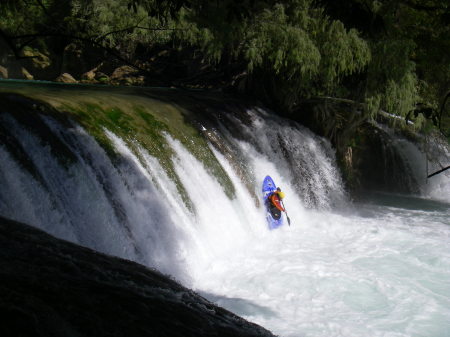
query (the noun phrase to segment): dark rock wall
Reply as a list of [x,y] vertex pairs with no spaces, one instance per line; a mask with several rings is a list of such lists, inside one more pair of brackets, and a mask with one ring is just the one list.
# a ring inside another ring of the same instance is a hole
[[104,255],[88,249],[55,238],[41,231],[20,223],[0,218],[0,314],[3,322],[0,326],[0,336],[32,336],[36,337],[67,336],[245,336],[273,336],[270,332],[235,315],[209,302],[197,294],[158,272],[132,262]]

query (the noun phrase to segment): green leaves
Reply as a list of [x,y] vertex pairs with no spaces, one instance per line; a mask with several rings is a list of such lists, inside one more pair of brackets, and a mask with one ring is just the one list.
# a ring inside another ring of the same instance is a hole
[[285,74],[289,78],[296,76],[311,76],[317,72],[319,65],[321,56],[317,47],[312,40],[308,32],[298,26],[289,24],[288,18],[282,5],[277,5],[271,10],[265,10],[256,20],[256,24],[252,26],[246,37],[246,43],[244,49],[245,57],[248,62],[248,68],[250,72],[256,67],[269,67],[276,75]]
[[[211,2],[204,6],[191,6],[182,10],[178,24],[182,28],[178,35],[182,43],[186,42],[190,45],[201,49],[206,59],[218,63],[226,56],[227,60],[245,66],[249,74],[249,78],[255,78],[248,90],[262,91],[275,97],[277,102],[283,108],[289,108],[304,95],[331,94],[345,77],[364,70],[370,60],[370,51],[368,43],[361,38],[355,29],[347,30],[341,22],[331,20],[325,16],[323,10],[316,7],[311,0],[286,0],[273,4],[262,1],[253,1],[241,5],[249,6],[242,16],[225,15],[234,1],[226,0],[219,2]],[[254,84],[259,88],[251,88]]]
[[[212,83],[239,87],[283,112],[294,109],[302,99],[314,96],[331,96],[353,100],[365,104],[366,117],[371,117],[380,109],[404,117],[419,103],[433,107],[437,112],[450,88],[450,4],[437,0],[388,0],[280,0],[276,1],[260,0],[69,0],[65,1],[47,0],[0,1],[1,12],[0,32],[14,48],[17,57],[27,44],[36,49],[45,48],[52,44],[55,50],[65,49],[59,44],[77,42],[80,46],[89,44],[103,47],[112,54],[145,66],[159,75],[177,83],[185,76],[212,79]],[[211,87],[210,83],[193,83],[197,87]]]
[[381,109],[393,114],[401,116],[406,116],[414,107],[419,98],[417,89],[418,87],[418,80],[415,71],[415,64],[411,61],[410,56],[414,48],[414,43],[409,40],[387,40],[376,41],[372,45],[372,59],[369,65],[366,80],[366,99],[369,114],[372,115]]
[[345,76],[361,71],[368,65],[371,60],[371,52],[368,44],[365,40],[361,39],[355,29],[346,30],[343,23],[339,21],[333,21],[328,25],[321,42],[321,53],[324,57],[321,66],[321,72],[325,82],[328,87],[335,85]]

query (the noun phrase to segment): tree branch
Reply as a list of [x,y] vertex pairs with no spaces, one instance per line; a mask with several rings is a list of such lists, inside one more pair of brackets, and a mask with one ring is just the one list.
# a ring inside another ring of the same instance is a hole
[[450,166],[446,166],[448,167],[442,168],[442,169],[435,172],[427,176],[427,178],[429,178],[441,173],[449,169],[450,169]]
[[120,29],[106,33],[96,38],[95,40],[101,40],[107,37],[107,36],[132,30],[139,29],[150,31],[171,31],[180,30],[182,29],[170,28],[156,28],[144,27],[136,25],[135,26],[131,26],[126,28]]

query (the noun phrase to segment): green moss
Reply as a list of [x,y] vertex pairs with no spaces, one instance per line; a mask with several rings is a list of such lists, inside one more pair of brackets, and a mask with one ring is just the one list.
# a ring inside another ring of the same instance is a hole
[[67,104],[63,104],[60,108],[61,112],[68,114],[88,131],[88,133],[92,135],[107,153],[111,158],[116,159],[117,154],[112,144],[105,134],[103,128],[106,123],[102,123],[101,119],[98,116],[100,109],[98,106],[91,104],[81,104],[77,107]]
[[217,160],[213,153],[208,146],[204,138],[200,136],[196,138],[185,138],[181,140],[182,144],[187,148],[189,152],[193,154],[198,160],[202,162],[209,174],[213,175],[218,181],[224,190],[229,199],[233,199],[235,196],[235,188],[228,175]]
[[[183,185],[175,170],[173,159],[174,153],[167,141],[166,134],[178,140],[192,155],[202,163],[207,171],[217,179],[230,199],[236,195],[232,182],[211,151],[203,134],[195,127],[193,113],[174,104],[132,93],[124,89],[117,90],[93,88],[61,87],[30,86],[24,85],[13,88],[12,92],[18,92],[32,99],[51,105],[54,117],[62,120],[73,119],[85,129],[99,144],[113,161],[119,160],[118,154],[112,143],[106,134],[105,129],[110,131],[122,139],[145,167],[145,161],[141,156],[139,147],[145,148],[151,156],[156,158],[169,177],[176,185],[179,192],[187,207],[193,212],[193,206]],[[5,90],[0,86],[0,91]]]
[[[205,139],[201,133],[191,125],[190,119],[185,117],[190,115],[189,111],[173,105],[165,104],[161,104],[156,105],[152,112],[156,115],[155,116],[146,111],[144,106],[139,106],[133,108],[144,121],[147,125],[149,134],[151,138],[156,146],[166,146],[166,150],[172,154],[170,147],[166,144],[165,139],[163,144],[159,143],[161,136],[161,131],[154,134],[155,130],[165,131],[180,142],[194,157],[202,163],[207,171],[216,178],[224,190],[227,196],[231,199],[235,197],[235,191],[234,186],[227,174],[223,169],[210,149]],[[160,121],[162,120],[170,121],[167,124]],[[152,147],[152,144],[147,145]]]
[[117,154],[112,143],[105,133],[105,129],[109,130],[126,142],[128,146],[139,159],[145,168],[146,164],[139,151],[137,145],[139,145],[146,149],[152,157],[156,157],[170,178],[174,181],[181,196],[187,207],[192,211],[194,210],[188,195],[175,171],[172,160],[173,152],[167,143],[165,138],[162,133],[169,130],[166,124],[156,120],[150,113],[145,111],[140,107],[134,107],[129,111],[125,111],[117,107],[110,108],[90,103],[78,103],[76,107],[71,104],[64,104],[61,109],[70,115],[91,134],[104,149],[113,160],[117,160]]

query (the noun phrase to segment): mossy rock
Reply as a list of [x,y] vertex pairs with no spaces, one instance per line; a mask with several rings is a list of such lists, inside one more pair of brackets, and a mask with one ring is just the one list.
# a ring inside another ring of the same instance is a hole
[[99,82],[103,84],[105,84],[109,83],[110,79],[109,76],[104,73],[100,72],[96,72],[95,77],[95,79]]

